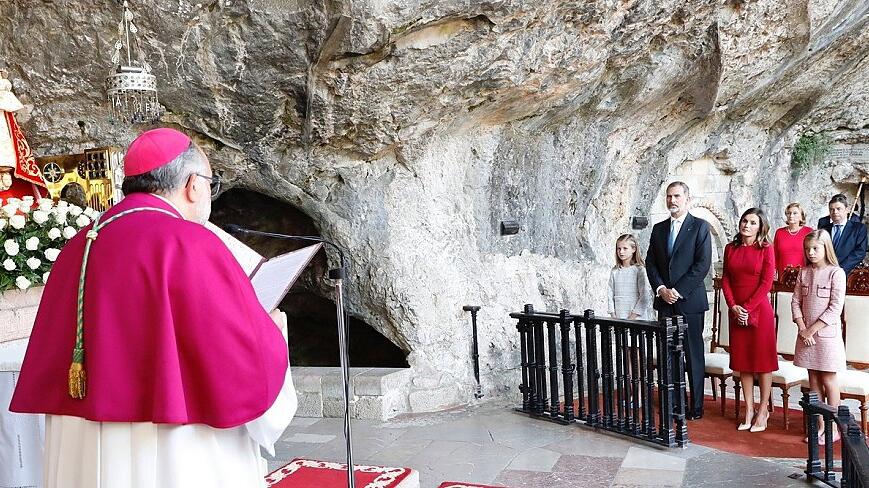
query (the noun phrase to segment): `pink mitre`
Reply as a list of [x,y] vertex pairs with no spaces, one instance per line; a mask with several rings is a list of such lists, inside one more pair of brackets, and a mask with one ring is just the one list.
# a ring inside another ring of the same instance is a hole
[[169,163],[190,147],[192,140],[185,134],[172,128],[157,128],[142,133],[131,143],[124,158],[124,170],[125,176],[141,175]]

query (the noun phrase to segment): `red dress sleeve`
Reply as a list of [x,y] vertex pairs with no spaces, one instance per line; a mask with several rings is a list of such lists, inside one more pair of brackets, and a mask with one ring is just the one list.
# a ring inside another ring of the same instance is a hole
[[750,299],[743,305],[750,314],[760,305],[765,301],[769,300],[768,295],[773,284],[775,268],[775,255],[772,246],[767,245],[762,250],[761,256],[762,262],[761,273],[758,286],[752,294]]
[[735,302],[732,291],[731,276],[730,277],[729,263],[732,253],[732,244],[727,244],[724,251],[722,281],[722,289],[726,303],[727,303],[728,309],[732,308],[735,304]]

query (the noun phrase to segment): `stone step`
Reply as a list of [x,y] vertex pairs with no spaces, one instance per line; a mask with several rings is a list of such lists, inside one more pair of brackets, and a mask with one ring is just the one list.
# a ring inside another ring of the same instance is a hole
[[[410,411],[408,393],[411,377],[410,368],[350,368],[350,390],[351,400],[350,407],[351,419],[385,420]],[[296,417],[331,418],[343,417],[344,409],[343,388],[340,367],[292,367],[292,375],[299,402]]]

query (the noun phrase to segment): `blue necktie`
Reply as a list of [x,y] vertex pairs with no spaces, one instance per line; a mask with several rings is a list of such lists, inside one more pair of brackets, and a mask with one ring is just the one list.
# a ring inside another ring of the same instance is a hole
[[675,225],[676,221],[671,219],[671,227],[669,236],[668,241],[667,250],[668,256],[671,256],[674,246],[676,238]]
[[841,231],[842,225],[836,224],[838,225],[834,225],[833,241],[834,247],[839,245],[838,244],[839,240],[841,236]]

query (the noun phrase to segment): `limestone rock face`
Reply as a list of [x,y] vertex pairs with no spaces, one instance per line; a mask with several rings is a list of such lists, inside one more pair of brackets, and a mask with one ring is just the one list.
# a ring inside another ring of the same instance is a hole
[[[517,332],[507,314],[530,302],[538,309],[604,310],[606,281],[616,236],[630,231],[630,216],[663,219],[662,185],[677,177],[691,184],[700,215],[712,221],[719,247],[728,240],[739,212],[756,204],[769,212],[778,227],[785,203],[800,200],[816,220],[832,192],[854,192],[869,169],[861,144],[869,142],[869,3],[859,0],[682,0],[394,1],[222,0],[194,3],[184,0],[132,2],[145,54],[156,75],[167,122],[194,134],[231,183],[289,202],[309,215],[324,235],[350,250],[352,268],[346,297],[351,311],[408,351],[417,390],[435,392],[412,403],[427,410],[471,399],[470,322],[461,305],[479,304],[482,382],[490,394],[512,392],[519,379]],[[0,67],[6,67],[17,94],[29,106],[19,118],[37,154],[53,154],[130,141],[136,131],[110,123],[102,89],[121,9],[115,2],[7,0],[0,21]],[[827,132],[839,150],[798,178],[790,169],[791,146],[805,131]],[[498,235],[501,220],[517,220],[523,228],[517,236]],[[648,228],[638,233],[645,246]]]

